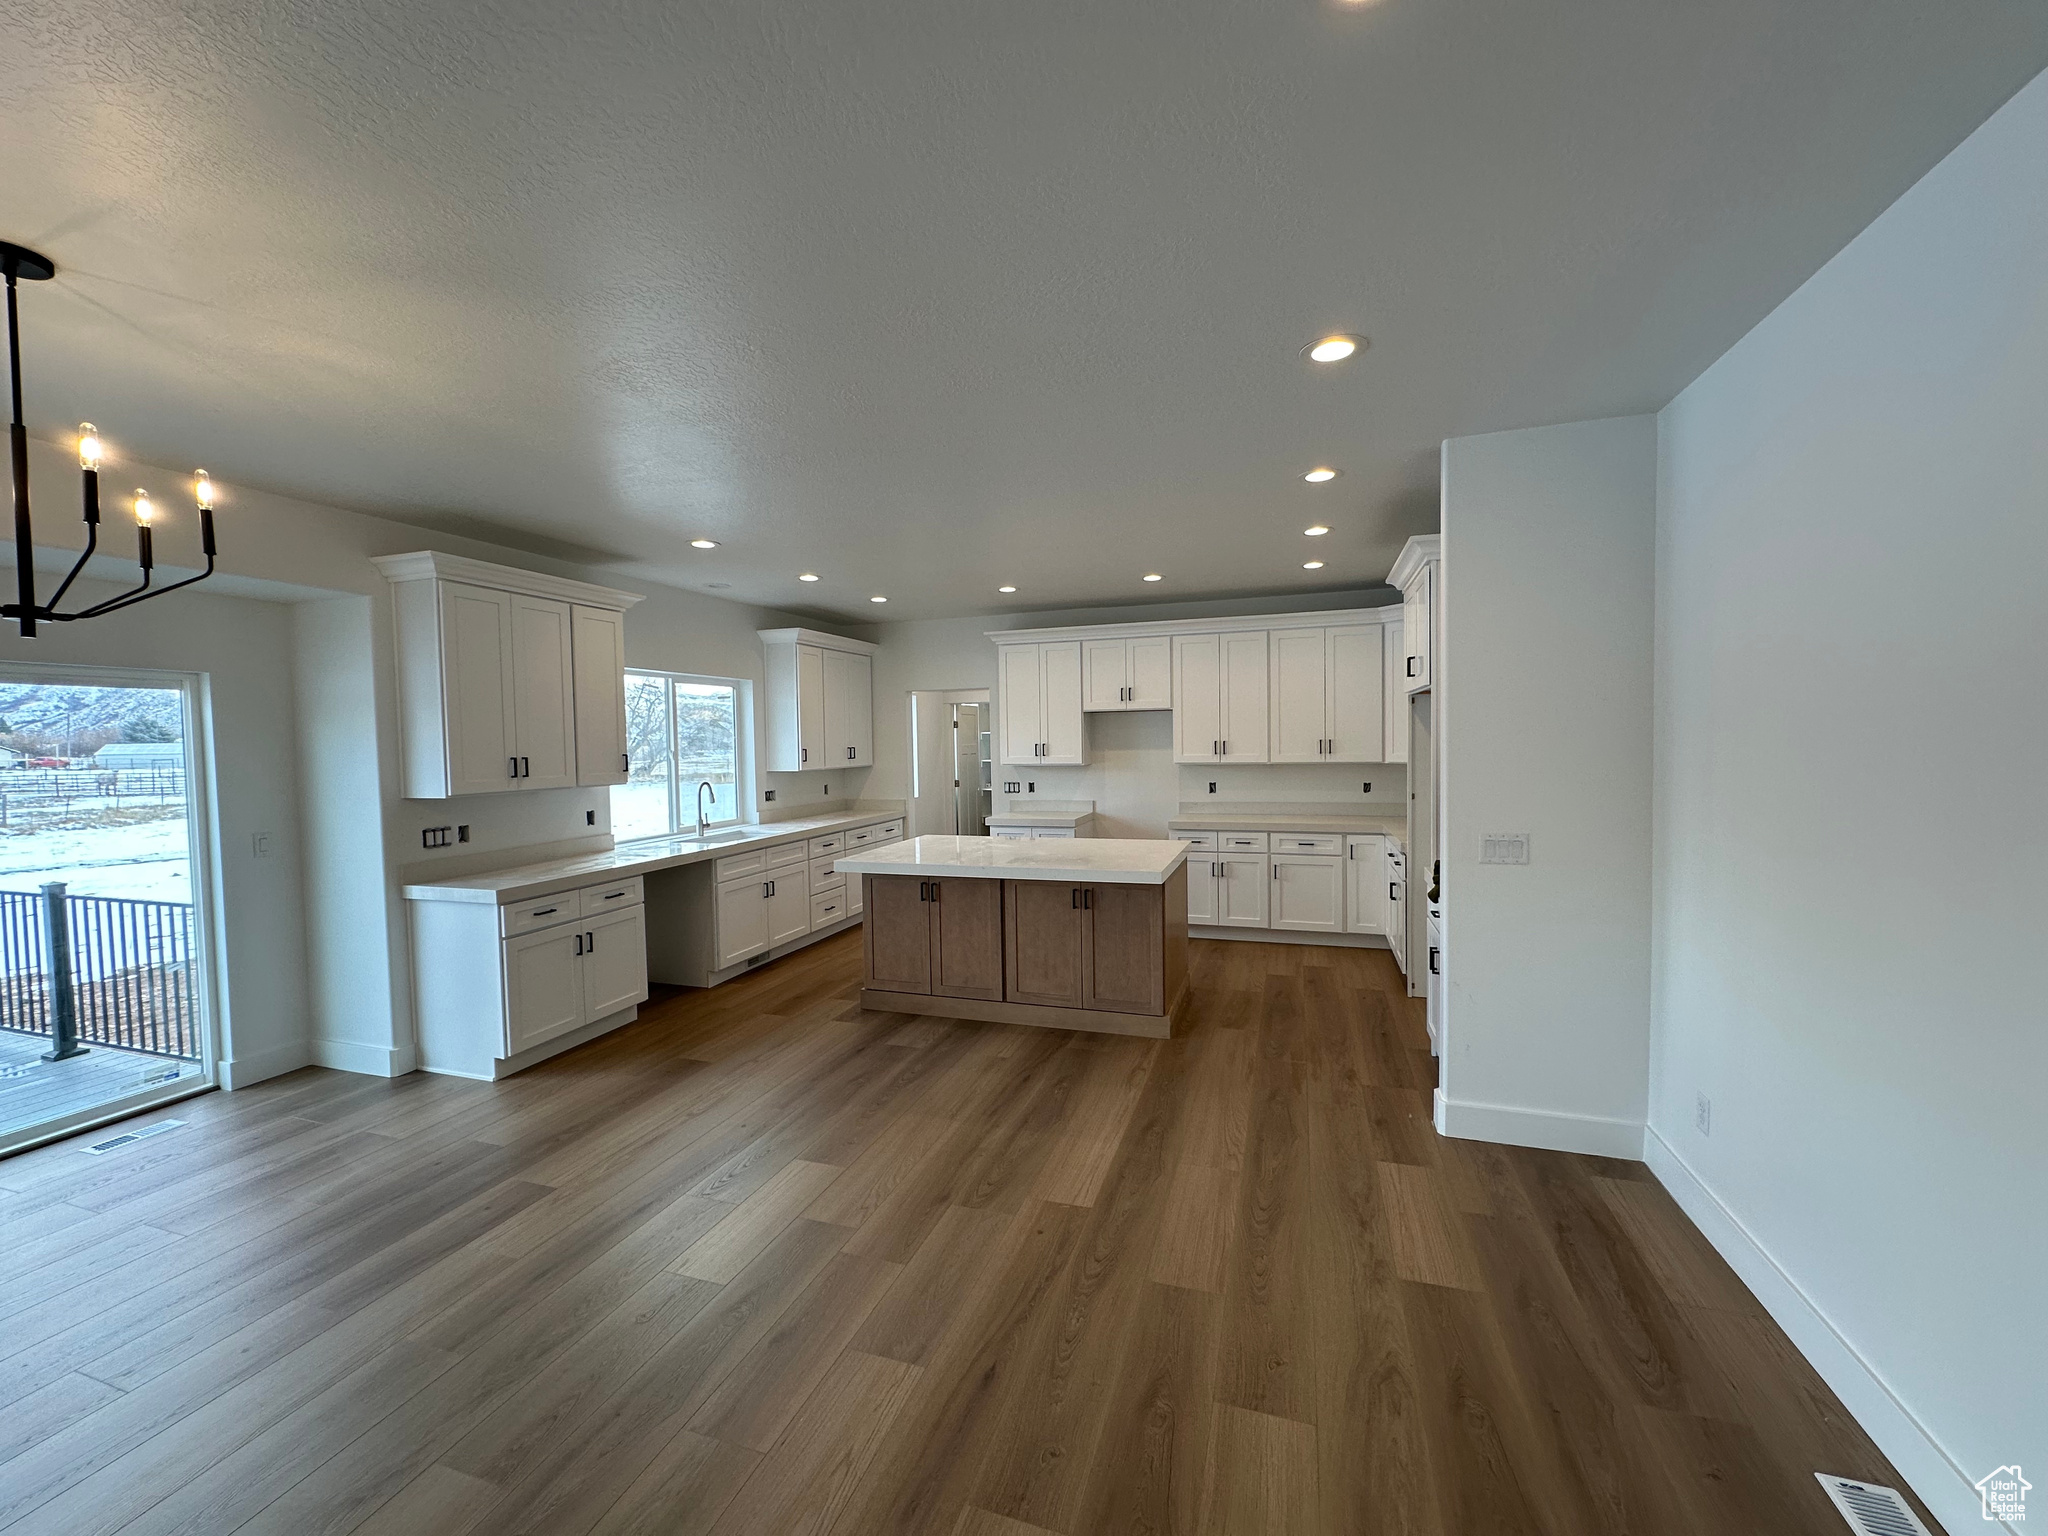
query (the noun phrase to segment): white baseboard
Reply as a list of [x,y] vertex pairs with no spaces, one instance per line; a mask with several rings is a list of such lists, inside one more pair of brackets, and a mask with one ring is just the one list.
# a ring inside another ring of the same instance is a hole
[[1389,949],[1389,941],[1385,936],[1348,933],[1301,932],[1292,930],[1250,929],[1190,924],[1189,937],[1212,940],[1307,945],[1312,946]]
[[408,1074],[415,1069],[414,1052],[409,1048],[399,1049],[321,1037],[312,1042],[311,1059],[316,1064],[334,1069],[375,1076],[394,1077]]
[[1643,1137],[1643,1159],[1691,1220],[1739,1276],[1936,1517],[1951,1532],[1977,1528],[1982,1513],[1981,1500],[1966,1472],[1942,1447],[1931,1431],[1891,1389],[1879,1371],[1833,1323],[1825,1312],[1653,1126]]
[[1435,1128],[1445,1136],[1558,1151],[1639,1160],[1642,1155],[1644,1128],[1642,1122],[1504,1105],[1451,1100],[1438,1088],[1434,1099]]
[[221,1087],[229,1091],[246,1087],[312,1064],[314,1060],[312,1048],[308,1042],[298,1041],[263,1051],[233,1057],[220,1061],[218,1069]]

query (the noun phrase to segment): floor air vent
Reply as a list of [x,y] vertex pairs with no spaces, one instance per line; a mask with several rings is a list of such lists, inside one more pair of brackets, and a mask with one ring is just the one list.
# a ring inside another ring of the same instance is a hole
[[1861,1536],[1930,1536],[1929,1532],[1896,1490],[1827,1474],[1814,1474],[1851,1527]]
[[156,1123],[132,1132],[124,1133],[100,1142],[86,1146],[82,1150],[91,1155],[100,1155],[127,1146],[143,1139],[181,1127],[186,1123],[175,1119]]

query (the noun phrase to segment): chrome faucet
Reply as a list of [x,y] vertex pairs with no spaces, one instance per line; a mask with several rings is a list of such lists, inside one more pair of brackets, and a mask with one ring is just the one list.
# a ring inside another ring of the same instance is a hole
[[706,834],[708,829],[704,809],[704,791],[714,789],[711,781],[700,781],[697,791],[697,814],[698,836],[701,840]]

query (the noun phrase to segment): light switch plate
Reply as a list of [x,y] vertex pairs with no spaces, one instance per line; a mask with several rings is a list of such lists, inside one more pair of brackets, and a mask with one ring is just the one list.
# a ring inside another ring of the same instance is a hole
[[1530,863],[1530,833],[1483,833],[1480,860],[1483,865],[1526,865]]

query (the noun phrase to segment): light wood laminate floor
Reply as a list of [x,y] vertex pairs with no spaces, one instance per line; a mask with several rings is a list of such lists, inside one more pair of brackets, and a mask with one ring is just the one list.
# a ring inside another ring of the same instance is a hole
[[882,1015],[859,1010],[857,931],[714,991],[666,998],[633,1026],[495,1086],[419,1075],[389,1082],[315,1070],[177,1106],[186,1127],[99,1158],[62,1143],[0,1163],[0,1531],[14,1533],[556,1533],[1091,1536],[1095,1533],[1764,1536],[1844,1531],[1812,1472],[1897,1482],[1884,1460],[1641,1165],[1440,1140],[1427,1122],[1432,1067],[1418,1017],[1385,952],[1197,942],[1194,1010],[1184,1037],[1160,1042]]

